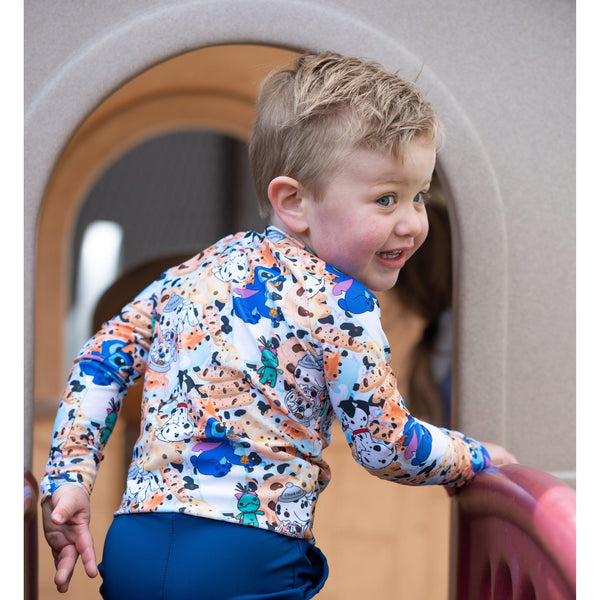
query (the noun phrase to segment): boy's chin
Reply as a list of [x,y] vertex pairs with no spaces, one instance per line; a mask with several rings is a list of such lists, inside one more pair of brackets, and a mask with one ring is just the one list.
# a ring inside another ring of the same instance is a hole
[[400,270],[399,268],[395,275],[391,273],[389,276],[383,277],[368,278],[368,281],[361,282],[365,287],[373,292],[386,292],[392,289],[396,284],[400,275]]
[[396,283],[398,278],[399,273],[395,278],[390,278],[386,280],[372,281],[361,281],[366,288],[375,293],[380,292],[384,292],[390,290],[394,287]]

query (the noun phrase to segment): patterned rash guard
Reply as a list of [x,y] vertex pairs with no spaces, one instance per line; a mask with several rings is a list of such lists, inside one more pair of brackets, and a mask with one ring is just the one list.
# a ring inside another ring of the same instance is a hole
[[321,452],[330,442],[332,419],[338,418],[356,461],[376,476],[400,483],[462,485],[491,463],[483,446],[458,432],[441,429],[411,417],[404,404],[391,369],[389,346],[381,328],[378,301],[362,284],[334,269],[275,227],[269,226],[263,234],[248,231],[227,237],[178,267],[166,271],[88,341],[75,361],[57,413],[48,465],[41,486],[44,497],[64,483],[76,483],[91,493],[96,473],[128,387],[139,377],[144,377],[141,434],[134,448],[125,491],[116,515],[154,511],[178,512],[262,528],[313,542],[312,526],[316,501],[331,477]]

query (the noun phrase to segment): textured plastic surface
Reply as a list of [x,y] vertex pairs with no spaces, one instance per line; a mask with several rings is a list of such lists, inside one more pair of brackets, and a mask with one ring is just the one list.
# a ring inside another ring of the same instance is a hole
[[457,493],[458,513],[458,565],[456,599],[464,600],[559,600],[576,599],[576,502],[574,490],[550,474],[522,465],[510,465],[497,469],[490,469],[478,475],[469,486]]

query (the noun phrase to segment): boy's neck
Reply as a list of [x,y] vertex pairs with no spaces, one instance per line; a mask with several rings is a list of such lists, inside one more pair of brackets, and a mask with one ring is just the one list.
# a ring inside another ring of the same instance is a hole
[[268,221],[268,225],[275,227],[297,242],[301,246],[310,249],[304,240],[302,235],[298,233],[292,231],[279,219],[277,215],[273,215]]

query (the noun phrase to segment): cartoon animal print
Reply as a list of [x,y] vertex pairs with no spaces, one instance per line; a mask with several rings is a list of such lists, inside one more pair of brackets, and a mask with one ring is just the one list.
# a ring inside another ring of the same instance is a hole
[[[176,403],[176,407],[171,409],[170,415],[166,421],[162,421],[162,425],[154,433],[156,438],[163,442],[186,442],[193,436],[196,424],[189,413],[190,409],[190,402],[193,407],[193,398],[198,395],[197,388],[199,387],[188,373],[186,369],[178,371],[178,383],[166,404],[171,406]],[[165,412],[161,409],[158,419],[160,424]]]
[[413,417],[409,417],[404,427],[403,433],[404,441],[402,445],[404,449],[404,456],[406,460],[410,460],[412,465],[416,466],[420,466],[424,465],[431,453],[433,439],[431,433],[426,427]]
[[327,296],[323,291],[323,284],[322,277],[317,276],[310,273],[303,273],[303,278],[292,285],[286,292],[284,300],[284,306],[287,316],[302,327],[310,327],[312,321],[316,321],[327,318],[331,313],[331,307]]
[[229,473],[233,465],[248,467],[258,465],[261,459],[254,451],[247,455],[237,455],[229,437],[233,437],[233,432],[227,430],[218,420],[211,417],[207,422],[204,439],[192,447],[193,452],[201,452],[191,457],[191,462],[197,471],[203,474],[215,477],[223,477]]
[[283,316],[280,309],[274,306],[268,307],[268,301],[271,295],[267,287],[271,287],[278,291],[282,290],[284,278],[278,268],[256,267],[254,271],[254,282],[247,284],[245,288],[234,288],[233,305],[234,313],[246,323],[255,324],[262,318],[269,318],[274,324],[282,320]]
[[323,285],[322,278],[307,272],[308,273],[303,273],[304,284],[304,288],[306,292],[308,298],[314,297],[317,293],[321,292]]
[[284,396],[284,400],[293,418],[301,423],[306,424],[316,420],[326,399],[326,388],[324,375],[321,366],[315,357],[307,352],[298,362],[294,372],[296,386]]
[[110,400],[110,406],[107,410],[107,416],[104,425],[99,429],[100,436],[99,440],[101,445],[105,446],[114,428],[116,423],[119,410],[119,402],[114,398]]
[[107,340],[102,343],[100,352],[92,351],[80,363],[80,370],[85,374],[93,377],[92,383],[103,386],[109,385],[115,381],[123,382],[129,378],[133,372],[133,359],[130,353],[123,350],[129,344],[120,340]]
[[337,301],[340,308],[351,313],[358,314],[373,311],[375,303],[372,293],[362,284],[358,281],[338,271],[329,265],[327,265],[326,270],[334,275],[333,281],[335,282],[332,292],[334,296],[343,296]]
[[257,515],[265,515],[264,511],[260,510],[260,500],[256,493],[250,490],[247,486],[243,486],[240,482],[236,486],[237,491],[239,492],[234,494],[237,499],[237,507],[241,512],[237,515],[234,517],[241,522],[239,524],[259,527]]
[[294,374],[297,384],[302,387],[309,388],[314,388],[320,392],[324,391],[326,387],[325,382],[325,378],[319,361],[311,354],[307,352],[298,362]]
[[346,400],[341,402],[339,406],[343,412],[342,423],[345,429],[349,429],[354,443],[357,461],[369,468],[374,469],[380,469],[390,464],[396,456],[396,452],[391,446],[380,440],[373,438],[368,428],[368,423],[370,410],[370,406],[367,402],[359,400]]
[[491,466],[491,461],[488,455],[484,454],[472,439],[462,436],[464,441],[467,443],[473,464],[473,471],[478,471],[490,466]]
[[276,349],[272,343],[267,341],[263,336],[258,340],[262,345],[258,347],[261,351],[261,359],[262,365],[258,370],[258,374],[260,377],[260,383],[267,384],[271,387],[275,387],[278,375],[284,372],[278,368],[279,362]]
[[279,243],[286,238],[286,235],[279,230],[271,227],[268,227],[265,231],[266,237],[271,241],[275,243]]
[[188,298],[182,301],[177,311],[178,313],[178,321],[177,332],[179,333],[183,330],[188,329],[192,329],[200,326],[199,315],[198,309],[196,307]]
[[250,272],[250,270],[245,253],[242,251],[233,251],[223,263],[213,268],[212,272],[220,281],[225,282],[242,283],[248,279]]
[[177,357],[177,346],[176,341],[177,337],[178,317],[178,313],[184,302],[180,296],[173,294],[164,308],[157,325],[157,332],[150,349],[150,353],[149,368],[158,372],[167,372]]
[[86,455],[89,451],[90,446],[93,444],[94,434],[91,429],[76,423],[71,426],[67,423],[57,431],[54,436],[52,451],[58,453],[64,457],[72,458]]
[[155,435],[160,441],[167,442],[174,442],[187,441],[192,437],[194,430],[194,423],[188,413],[189,409],[186,402],[179,402],[176,407],[172,411],[169,420],[161,427],[155,431]]
[[127,477],[127,487],[125,497],[129,499],[132,503],[140,504],[148,499],[156,491],[160,489],[160,485],[156,474],[145,470],[134,463],[130,466]]
[[312,499],[304,490],[288,481],[284,491],[278,498],[275,508],[276,516],[279,522],[278,530],[282,533],[299,537],[303,537],[310,525],[310,519]]

